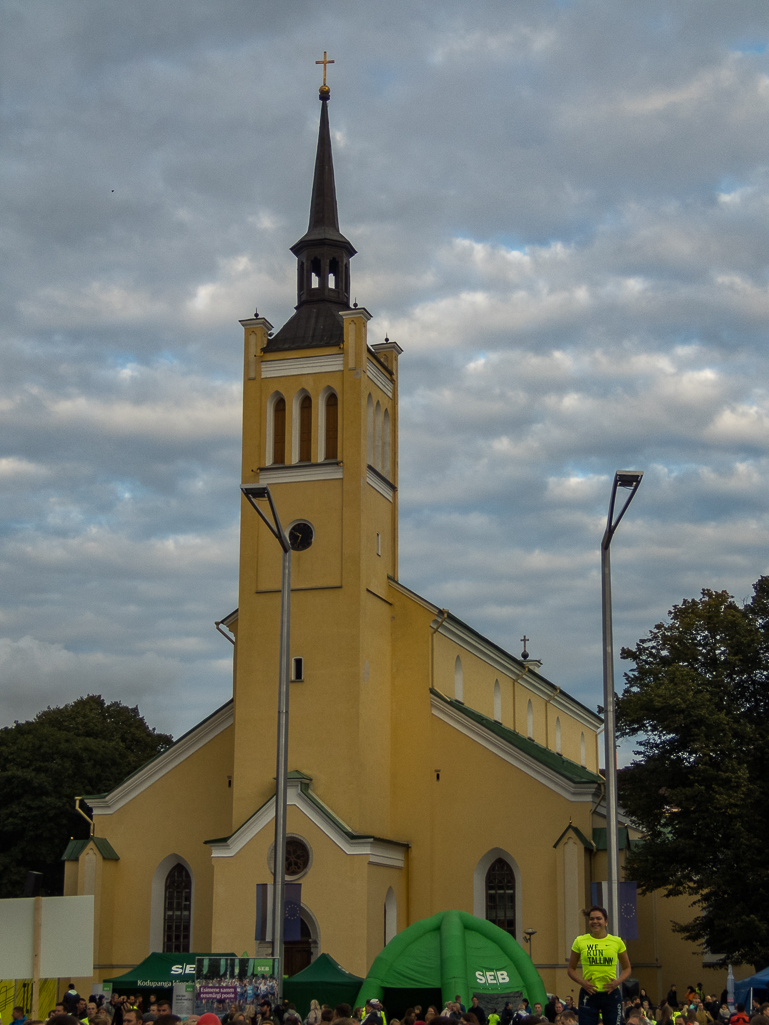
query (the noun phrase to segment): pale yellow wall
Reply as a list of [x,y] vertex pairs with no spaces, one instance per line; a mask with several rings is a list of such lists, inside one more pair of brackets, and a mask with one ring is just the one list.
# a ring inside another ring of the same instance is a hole
[[[401,913],[406,901],[405,870],[372,865],[365,854],[348,856],[295,806],[289,806],[287,817],[287,830],[304,838],[312,850],[313,862],[307,874],[299,880],[302,886],[302,903],[320,923],[320,949],[334,957],[349,971],[363,976],[382,945],[383,907],[388,887],[393,886]],[[213,949],[253,950],[256,903],[255,884],[273,881],[268,866],[268,853],[274,838],[274,819],[233,857],[214,857],[216,909],[213,927]]]
[[[231,814],[231,791],[228,787],[228,776],[232,775],[232,729],[228,727],[113,814],[95,816],[96,834],[108,839],[121,860],[97,862],[97,930],[99,941],[95,962],[104,967],[97,970],[96,981],[118,973],[109,966],[138,964],[149,953],[151,881],[157,866],[167,855],[176,854],[188,861],[194,874],[195,886],[192,932],[193,944],[200,949],[210,949],[213,873],[209,850],[202,841],[229,833]],[[83,892],[85,851],[79,862],[77,892]],[[72,869],[68,869],[68,885],[72,885]]]

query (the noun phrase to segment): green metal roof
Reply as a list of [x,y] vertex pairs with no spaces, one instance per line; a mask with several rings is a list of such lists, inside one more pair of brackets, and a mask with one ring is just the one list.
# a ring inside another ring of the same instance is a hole
[[570,832],[573,833],[583,846],[592,852],[596,849],[594,843],[587,839],[578,827],[575,826],[570,822],[560,835],[552,847],[556,848],[564,837]]
[[556,772],[571,783],[578,783],[597,785],[603,783],[603,778],[561,755],[526,737],[473,709],[431,688],[431,694],[435,696],[477,724],[482,726],[502,740],[546,767]]
[[[628,827],[619,826],[618,829],[618,842],[620,850],[633,849],[640,846],[640,840],[633,839],[630,835]],[[592,831],[593,840],[596,850],[607,850],[607,827],[594,827]]]
[[94,836],[86,839],[71,839],[69,842],[61,859],[65,861],[76,861],[92,840],[104,860],[119,860],[119,856],[106,838]]

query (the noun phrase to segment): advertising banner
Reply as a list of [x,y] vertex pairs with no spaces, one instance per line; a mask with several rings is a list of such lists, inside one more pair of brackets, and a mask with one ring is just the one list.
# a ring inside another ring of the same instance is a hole
[[248,1017],[257,1015],[260,1003],[266,999],[273,1005],[278,1001],[279,990],[275,959],[266,958],[200,957],[196,961],[194,1014],[199,1015],[210,1012],[220,1016],[231,1009],[233,1004]]

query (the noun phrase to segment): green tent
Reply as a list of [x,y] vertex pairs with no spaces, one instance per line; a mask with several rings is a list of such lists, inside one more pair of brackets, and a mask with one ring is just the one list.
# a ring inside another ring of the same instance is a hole
[[305,969],[283,982],[284,998],[295,1004],[302,1018],[306,1017],[310,1009],[310,1001],[315,998],[321,1004],[326,1003],[333,1007],[340,1003],[348,1003],[352,1006],[364,980],[342,968],[334,958],[327,954],[323,953]]
[[236,956],[232,953],[219,954],[199,953],[162,953],[156,952],[151,954],[135,968],[123,975],[103,980],[112,984],[113,990],[121,990],[132,991],[144,989],[169,989],[175,983],[195,981],[196,957],[215,957],[230,958]]
[[356,1001],[359,1005],[372,998],[383,999],[390,1014],[396,1013],[406,990],[411,1004],[413,994],[439,991],[444,1002],[458,994],[467,1007],[473,994],[479,996],[479,1003],[488,1011],[495,1005],[500,1012],[506,1001],[527,997],[532,1004],[538,1001],[544,1006],[547,1000],[545,988],[530,958],[513,937],[494,924],[463,911],[449,910],[416,922],[394,937],[374,961]]

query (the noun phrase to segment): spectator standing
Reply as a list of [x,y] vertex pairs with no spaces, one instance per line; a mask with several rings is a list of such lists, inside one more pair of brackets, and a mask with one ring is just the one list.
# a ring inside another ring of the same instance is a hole
[[745,1005],[739,1002],[736,1006],[736,1011],[729,1019],[729,1025],[749,1025],[749,1020],[748,1016],[745,1012]]
[[[578,936],[574,941],[567,971],[570,978],[580,986],[578,1017],[579,1025],[598,1025],[599,1015],[605,1025],[620,1025],[622,1013],[621,984],[631,975],[631,967],[624,942],[620,937],[611,935],[608,931],[608,915],[604,908],[594,905],[587,912],[589,933]],[[616,975],[618,961],[621,968],[620,976]]]
[[678,1009],[678,1001],[676,988],[675,984],[671,984],[670,988],[667,995],[667,1002],[670,1007],[674,1011]]
[[305,1021],[305,1025],[320,1025],[321,1019],[321,1009],[319,1003],[316,999],[312,999],[309,1012]]

